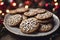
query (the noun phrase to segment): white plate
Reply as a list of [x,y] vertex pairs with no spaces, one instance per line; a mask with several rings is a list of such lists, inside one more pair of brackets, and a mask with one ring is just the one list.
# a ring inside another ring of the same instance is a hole
[[8,14],[7,14],[4,19],[4,24],[6,28],[6,29],[15,34],[23,36],[30,36],[34,37],[39,36],[45,36],[50,34],[57,30],[59,27],[59,19],[54,13],[53,16],[55,25],[54,26],[52,30],[48,32],[43,33],[31,34],[25,34],[21,32],[19,28],[14,27],[10,27],[9,24],[8,26],[6,22],[7,18],[10,18],[8,17],[12,15]]

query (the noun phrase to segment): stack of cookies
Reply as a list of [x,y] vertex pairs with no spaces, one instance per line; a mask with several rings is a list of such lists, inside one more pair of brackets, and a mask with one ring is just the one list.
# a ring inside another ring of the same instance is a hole
[[51,12],[47,11],[44,13],[37,14],[37,16],[35,16],[39,21],[41,23],[47,23],[52,21],[53,15]]
[[[14,14],[9,14],[13,16],[9,16],[11,17],[7,19],[7,24],[10,26],[14,26],[19,24],[20,31],[23,33],[30,34],[28,33],[33,33],[38,31],[39,32],[46,32],[50,31],[53,27],[52,23],[51,23],[53,20],[53,14],[50,12],[44,9],[38,8],[35,9],[31,8],[28,9],[24,8],[19,8],[15,10],[14,9],[15,13],[15,14]],[[12,11],[9,13],[14,13]],[[16,13],[20,13],[18,14],[16,14]]]

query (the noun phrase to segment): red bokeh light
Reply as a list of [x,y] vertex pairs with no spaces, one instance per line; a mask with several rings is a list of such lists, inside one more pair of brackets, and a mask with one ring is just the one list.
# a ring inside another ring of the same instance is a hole
[[58,9],[59,7],[60,6],[55,6],[55,9]]
[[25,1],[25,5],[31,5],[31,1]]
[[13,2],[12,1],[11,6],[16,6],[16,4],[17,3]]
[[4,2],[0,2],[0,5],[4,5]]
[[47,3],[45,5],[47,8],[49,4]]
[[42,4],[44,3],[40,2],[38,4],[40,7],[44,5]]
[[39,2],[39,0],[34,0],[35,2]]
[[2,22],[4,21],[0,19],[0,24],[4,23]]

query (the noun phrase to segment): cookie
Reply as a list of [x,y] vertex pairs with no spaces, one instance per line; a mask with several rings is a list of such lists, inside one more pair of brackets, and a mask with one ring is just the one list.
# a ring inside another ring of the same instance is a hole
[[24,15],[30,17],[31,16],[35,16],[37,13],[33,11],[28,11],[30,12],[25,12]]
[[36,18],[28,18],[30,19],[23,20],[20,25],[20,28],[21,32],[26,33],[32,33],[36,31],[38,29],[39,25],[39,24]]
[[47,32],[52,29],[52,24],[50,23],[46,24],[41,24],[41,26],[39,30],[39,31],[43,32]]
[[28,11],[28,9],[26,8],[20,8],[16,9],[17,10],[15,11],[20,13]]
[[21,22],[22,18],[22,16],[18,14],[17,14],[10,16],[7,20],[7,24],[10,26],[14,26]]
[[37,12],[39,10],[37,9],[30,8],[29,11],[32,12],[30,11],[34,12]]
[[44,19],[47,19],[53,16],[53,13],[52,13],[48,11],[46,13],[42,14],[37,14],[37,16],[34,16],[38,19],[42,19],[40,20]]
[[50,18],[42,20],[37,20],[41,23],[48,23],[53,21],[53,17]]
[[36,9],[38,14],[41,14],[46,12],[46,10],[44,9],[38,8]]
[[17,13],[16,10],[11,10],[10,9],[9,14],[16,14]]

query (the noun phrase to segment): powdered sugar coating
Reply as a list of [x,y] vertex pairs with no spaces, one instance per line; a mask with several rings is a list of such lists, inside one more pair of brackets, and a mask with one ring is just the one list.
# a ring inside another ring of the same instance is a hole
[[46,10],[44,9],[37,8],[37,13],[41,14],[42,13],[46,12]]
[[21,22],[23,23],[20,24],[20,28],[23,33],[31,33],[36,30],[37,30],[37,29],[39,25],[39,24],[36,18],[31,18],[27,19]]
[[37,13],[33,11],[28,11],[30,12],[25,12],[24,15],[27,16],[33,16],[37,14]]
[[47,11],[46,13],[42,14],[37,14],[36,18],[39,19],[46,19],[52,17],[53,15],[51,12]]
[[52,28],[52,24],[42,24],[40,30],[41,31],[45,32],[51,30]]
[[20,22],[21,22],[22,18],[22,16],[18,14],[10,16],[7,20],[7,24],[11,26],[15,26],[16,25]]
[[28,8],[20,8],[16,9],[16,12],[20,12],[18,13],[24,12],[28,10]]

